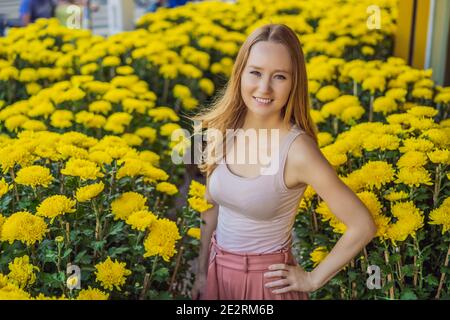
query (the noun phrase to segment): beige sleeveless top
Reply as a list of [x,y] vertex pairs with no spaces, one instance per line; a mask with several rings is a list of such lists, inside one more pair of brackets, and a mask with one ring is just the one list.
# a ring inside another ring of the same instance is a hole
[[216,237],[218,245],[229,251],[253,253],[265,253],[278,251],[289,245],[292,239],[292,230],[299,202],[307,186],[303,185],[291,189],[286,186],[283,175],[288,152],[291,144],[298,135],[306,132],[294,124],[279,146],[279,170],[270,175],[266,174],[253,177],[242,177],[233,173],[228,167],[223,157],[210,176],[208,188],[209,193],[213,200],[219,205],[218,220],[216,231]]

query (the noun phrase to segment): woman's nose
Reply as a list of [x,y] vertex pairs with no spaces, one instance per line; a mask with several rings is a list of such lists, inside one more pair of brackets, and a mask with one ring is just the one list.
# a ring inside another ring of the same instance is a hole
[[265,78],[261,78],[261,80],[259,82],[259,88],[262,94],[263,93],[269,93],[271,89],[271,86],[270,79]]

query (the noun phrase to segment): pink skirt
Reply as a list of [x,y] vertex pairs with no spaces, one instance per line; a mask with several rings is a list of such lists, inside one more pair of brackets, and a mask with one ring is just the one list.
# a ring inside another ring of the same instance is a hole
[[222,248],[217,244],[214,231],[211,240],[209,251],[209,262],[207,278],[206,292],[205,296],[199,298],[202,300],[308,300],[309,296],[306,292],[293,291],[280,294],[275,294],[271,292],[278,287],[266,288],[264,283],[275,281],[281,279],[281,277],[264,278],[264,273],[269,272],[268,267],[273,264],[282,263],[292,265],[298,265],[292,254],[290,246],[289,247],[273,253],[260,254],[250,253],[238,253],[227,251]]

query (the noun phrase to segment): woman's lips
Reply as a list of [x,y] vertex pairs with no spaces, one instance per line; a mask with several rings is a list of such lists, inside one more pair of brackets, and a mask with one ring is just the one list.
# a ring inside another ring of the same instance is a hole
[[271,101],[268,103],[261,102],[257,100],[253,95],[252,97],[257,104],[261,106],[265,106],[272,105],[270,104],[274,101],[273,100],[272,98]]

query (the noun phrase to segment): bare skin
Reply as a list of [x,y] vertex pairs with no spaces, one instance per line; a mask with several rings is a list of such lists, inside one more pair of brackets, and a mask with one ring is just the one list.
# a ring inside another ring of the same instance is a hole
[[[301,134],[295,138],[289,149],[283,176],[287,187],[292,188],[305,184],[311,186],[339,220],[346,225],[346,230],[329,254],[313,271],[307,272],[302,267],[282,264],[271,265],[264,275],[267,279],[266,286],[273,289],[275,295],[291,291],[312,292],[322,287],[346,265],[376,235],[376,226],[369,211],[356,194],[339,179],[335,170],[323,155],[313,139],[307,135]],[[292,67],[288,50],[283,45],[269,42],[258,42],[251,50],[241,81],[241,93],[247,108],[242,129],[279,129],[280,142],[289,130],[283,123],[280,111],[286,103],[292,88]],[[216,228],[218,211],[216,205],[201,215],[211,221],[202,230],[201,246],[199,259],[200,267],[191,293],[194,300],[203,294],[205,290],[208,258],[206,253],[212,232]],[[260,164],[232,164],[228,167],[234,174],[244,177],[254,177],[259,174]],[[267,105],[260,105],[255,101],[254,96],[273,100]],[[236,150],[244,150],[249,146],[236,143]],[[213,201],[207,192],[206,197],[208,201]]]

